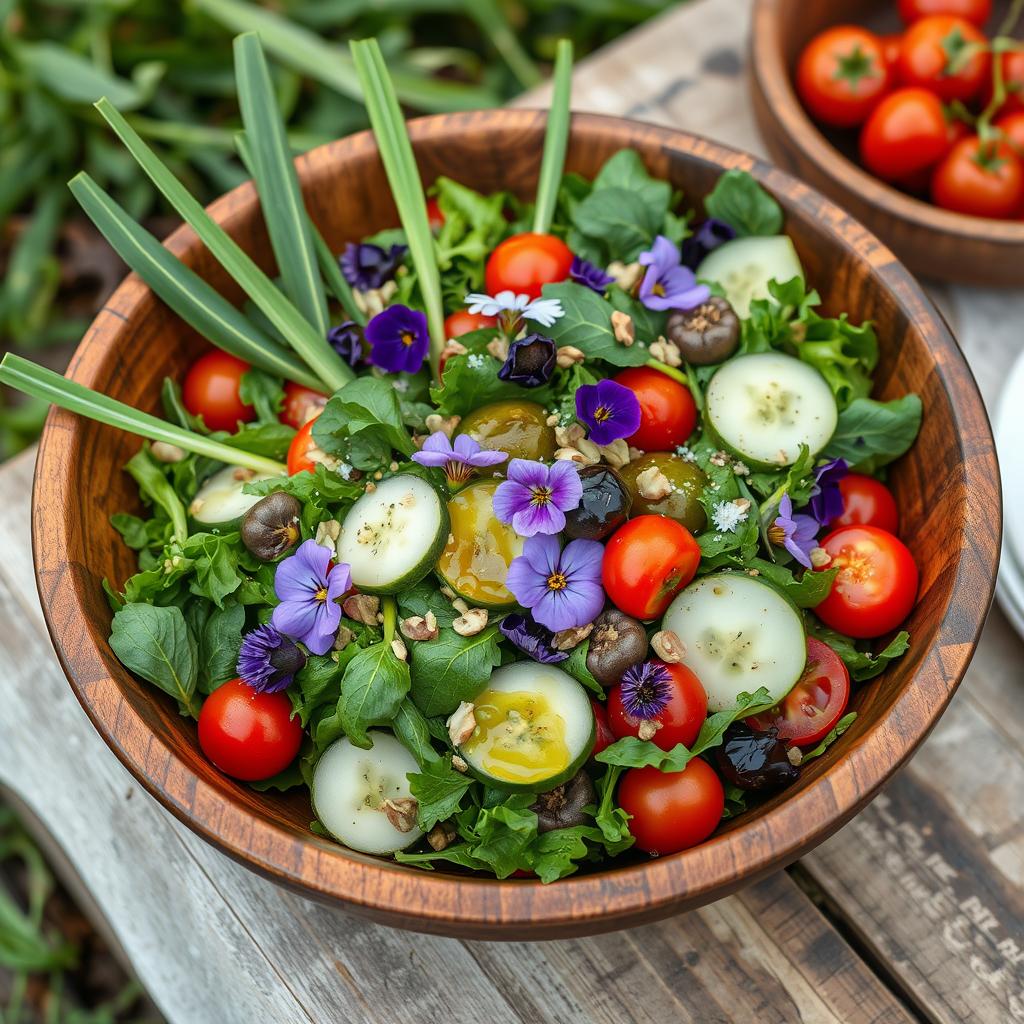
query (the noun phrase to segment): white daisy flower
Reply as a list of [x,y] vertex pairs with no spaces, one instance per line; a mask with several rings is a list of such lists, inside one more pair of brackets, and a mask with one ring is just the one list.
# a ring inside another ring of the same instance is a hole
[[748,516],[747,509],[730,501],[722,501],[715,504],[712,514],[712,520],[715,527],[724,533],[734,533],[738,526],[746,520]]
[[470,313],[497,316],[505,314],[514,314],[516,319],[524,319],[533,321],[544,327],[549,327],[565,314],[559,299],[532,299],[527,294],[517,294],[511,290],[504,290],[493,296],[482,293],[469,293],[465,298]]

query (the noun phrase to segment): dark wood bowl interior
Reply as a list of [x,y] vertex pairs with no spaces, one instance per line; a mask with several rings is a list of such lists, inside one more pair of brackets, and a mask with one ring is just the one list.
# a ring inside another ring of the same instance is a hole
[[[859,24],[881,33],[898,32],[903,27],[891,0],[754,0],[750,48],[750,83],[756,119],[771,157],[778,165],[819,188],[875,232],[914,273],[959,283],[1004,286],[1024,286],[1024,223],[973,217],[948,211],[881,181],[860,167],[857,149],[858,130],[837,129],[817,124],[803,108],[793,84],[794,71],[804,46],[824,28],[845,23]],[[988,28],[993,32],[1008,5],[1007,0],[997,0]]]
[[[48,420],[37,462],[33,518],[34,552],[40,597],[55,647],[79,700],[115,753],[156,798],[194,830],[235,858],[281,883],[394,924],[430,931],[489,938],[544,938],[612,929],[708,902],[787,863],[828,836],[858,810],[926,735],[957,686],[971,656],[991,598],[999,544],[999,483],[990,429],[975,384],[948,329],[904,267],[861,225],[805,185],[754,158],[686,134],[617,119],[575,116],[567,167],[591,177],[613,151],[633,146],[655,176],[667,178],[697,206],[725,168],[747,167],[785,206],[787,229],[828,310],[875,321],[882,344],[877,396],[920,392],[926,412],[920,440],[891,474],[908,542],[921,568],[921,597],[908,625],[914,638],[911,652],[881,678],[859,689],[853,702],[860,715],[843,740],[805,770],[796,786],[729,823],[701,847],[651,861],[641,857],[546,886],[529,880],[500,882],[408,868],[349,851],[310,832],[307,796],[258,793],[221,775],[197,750],[194,723],[180,717],[170,699],[125,672],[107,646],[111,614],[100,584],[105,577],[118,584],[135,569],[134,557],[108,523],[109,514],[139,505],[132,482],[120,468],[139,446],[136,439],[54,409]],[[126,280],[86,334],[68,371],[75,380],[154,412],[163,376],[178,376],[204,344],[133,275]],[[545,115],[526,110],[421,118],[410,126],[424,181],[446,174],[484,192],[507,188],[526,198],[535,186]],[[397,222],[372,137],[361,134],[315,150],[297,162],[310,212],[333,247]],[[253,189],[246,184],[212,205],[213,216],[268,270],[272,260]],[[240,293],[188,229],[181,228],[168,240],[169,247],[234,301]]]

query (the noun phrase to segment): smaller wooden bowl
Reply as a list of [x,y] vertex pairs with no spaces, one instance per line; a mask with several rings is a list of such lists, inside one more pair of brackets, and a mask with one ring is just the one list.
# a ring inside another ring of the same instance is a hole
[[774,162],[826,193],[885,241],[909,268],[920,275],[963,284],[1024,286],[1024,222],[979,218],[943,210],[892,187],[861,168],[857,161],[857,132],[818,127],[806,112],[794,90],[794,71],[801,52],[811,38],[828,26],[846,23],[860,24],[882,33],[899,31],[902,27],[889,0],[754,0],[750,53],[751,87],[756,120]]

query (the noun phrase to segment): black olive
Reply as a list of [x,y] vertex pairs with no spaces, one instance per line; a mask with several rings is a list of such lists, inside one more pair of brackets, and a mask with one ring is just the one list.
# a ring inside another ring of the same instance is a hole
[[592,782],[586,772],[582,770],[567,782],[546,793],[540,794],[531,808],[538,816],[538,832],[542,833],[585,824],[590,820],[588,815],[583,813],[583,808],[596,803],[596,793]]
[[773,728],[766,731],[755,730],[743,722],[734,722],[726,731],[722,744],[715,749],[715,759],[719,770],[726,780],[741,788],[749,790],[766,790],[782,788],[794,782],[799,776],[799,769],[789,761],[785,744],[778,737],[777,730]]
[[266,496],[250,508],[244,518],[241,529],[241,538],[246,548],[258,559],[267,562],[276,560],[298,541],[300,534],[298,521],[302,508],[298,500],[283,492],[278,491]]
[[707,365],[720,362],[732,355],[738,346],[740,335],[740,321],[728,301],[718,296],[711,296],[708,300],[692,310],[674,310],[669,316],[667,323],[667,336],[677,345],[684,360],[694,365]]
[[646,658],[648,647],[647,635],[643,625],[638,621],[616,609],[608,609],[595,620],[595,627],[590,637],[586,663],[588,669],[598,682],[607,687],[617,685],[626,671]]
[[626,520],[630,510],[632,499],[630,492],[621,476],[611,467],[604,465],[592,465],[581,468],[579,475],[584,489],[578,507],[566,513],[565,533],[569,538],[599,540],[607,536]]

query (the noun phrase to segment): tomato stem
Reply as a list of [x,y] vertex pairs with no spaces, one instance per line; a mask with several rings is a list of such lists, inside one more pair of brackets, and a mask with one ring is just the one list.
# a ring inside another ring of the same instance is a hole
[[652,358],[647,361],[646,365],[650,368],[654,369],[679,382],[689,387],[689,380],[686,374],[680,370],[658,360]]
[[1008,36],[1014,31],[1024,9],[1024,0],[1013,0],[1007,13],[996,34],[998,36]]

